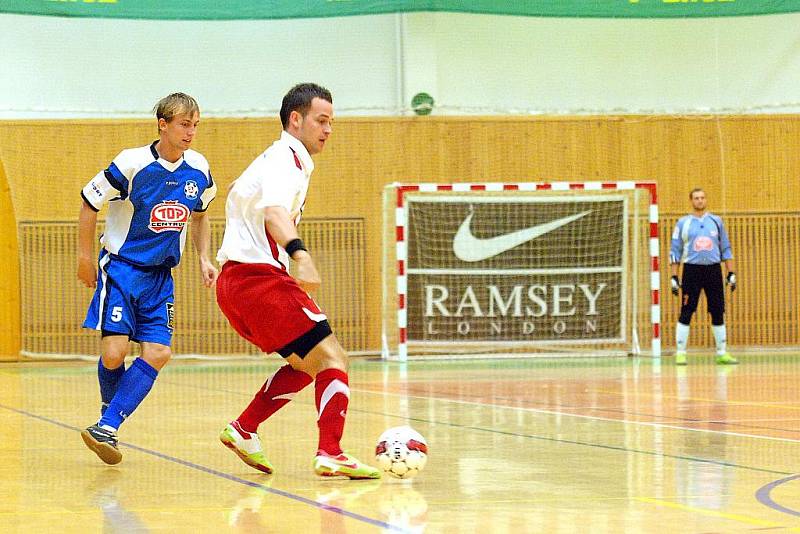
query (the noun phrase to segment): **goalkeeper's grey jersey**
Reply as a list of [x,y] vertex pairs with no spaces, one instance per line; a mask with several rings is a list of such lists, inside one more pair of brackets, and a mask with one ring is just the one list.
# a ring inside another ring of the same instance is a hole
[[678,220],[672,235],[670,259],[672,263],[686,263],[700,265],[707,265],[716,264],[733,258],[730,242],[721,218],[716,215],[706,212],[699,218],[693,215],[687,215]]

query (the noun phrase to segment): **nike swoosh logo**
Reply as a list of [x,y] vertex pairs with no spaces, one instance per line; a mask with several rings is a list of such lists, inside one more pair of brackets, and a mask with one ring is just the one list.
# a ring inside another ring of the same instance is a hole
[[476,262],[491,258],[516,247],[528,241],[532,240],[555,230],[587,215],[590,210],[506,234],[485,239],[477,238],[471,233],[470,226],[474,213],[470,213],[460,226],[453,240],[453,250],[458,259],[468,262]]

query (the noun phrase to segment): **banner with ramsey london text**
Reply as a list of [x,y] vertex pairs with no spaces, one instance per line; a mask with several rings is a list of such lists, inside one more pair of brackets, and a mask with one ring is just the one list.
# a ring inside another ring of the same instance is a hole
[[627,233],[625,199],[618,196],[492,196],[476,194],[453,196],[442,194],[407,195],[407,330],[409,342],[615,342],[624,339],[626,254],[625,241]]

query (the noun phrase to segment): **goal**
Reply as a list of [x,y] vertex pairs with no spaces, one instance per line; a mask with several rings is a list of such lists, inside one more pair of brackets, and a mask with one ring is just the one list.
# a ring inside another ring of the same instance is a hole
[[405,184],[390,184],[384,191],[383,328],[383,358],[402,360],[412,357],[442,357],[643,354],[660,355],[659,260],[657,191],[655,182],[596,182]]

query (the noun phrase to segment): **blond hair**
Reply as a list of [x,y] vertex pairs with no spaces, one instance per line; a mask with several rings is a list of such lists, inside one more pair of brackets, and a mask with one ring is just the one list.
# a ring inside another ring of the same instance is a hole
[[187,114],[192,115],[199,112],[199,106],[197,102],[193,97],[181,92],[175,92],[163,98],[157,102],[153,109],[154,113],[159,120],[163,118],[166,122],[170,122],[176,115],[183,114]]

